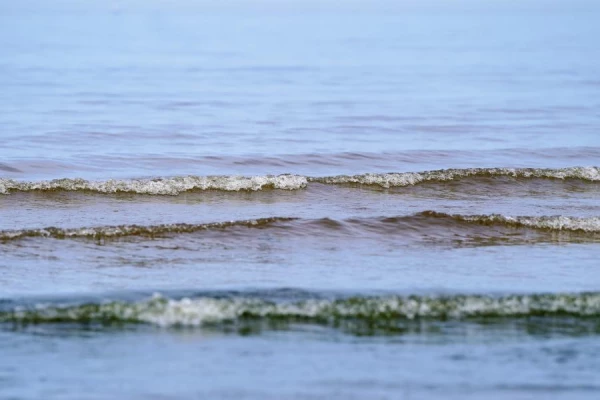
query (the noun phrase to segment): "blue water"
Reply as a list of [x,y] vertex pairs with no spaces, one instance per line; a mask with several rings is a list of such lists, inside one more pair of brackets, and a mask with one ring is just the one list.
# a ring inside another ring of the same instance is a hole
[[[346,9],[304,12],[247,10],[187,11],[175,7],[165,10],[139,5],[115,11],[81,7],[35,10],[4,12],[2,18],[2,112],[3,142],[1,157],[27,173],[52,177],[92,175],[99,178],[177,173],[244,173],[247,167],[228,164],[204,167],[198,160],[207,157],[283,157],[291,155],[329,155],[349,152],[388,153],[424,152],[423,158],[410,164],[410,169],[456,167],[467,164],[486,166],[500,150],[527,148],[536,154],[529,163],[521,156],[500,156],[499,163],[548,167],[592,162],[589,157],[541,162],[538,152],[596,146],[597,140],[599,90],[596,9],[591,3],[591,11],[547,10],[541,4],[532,11],[481,9],[472,11],[446,6],[413,11],[401,8],[388,14],[374,7],[358,12]],[[275,173],[295,172],[293,164],[252,172]],[[461,151],[442,162],[425,152]],[[408,166],[398,158],[384,165],[389,170]],[[354,166],[354,173],[376,169],[377,163]]]
[[[125,1],[108,4],[31,0],[0,4],[0,399],[191,399],[195,398],[276,399],[396,398],[595,399],[599,394],[600,272],[600,46],[600,6],[593,1],[387,2],[240,1],[223,5],[198,2]],[[415,300],[421,307],[415,315],[389,301],[391,295]],[[367,311],[354,308],[348,297],[377,304]],[[157,295],[167,306],[151,303]]]

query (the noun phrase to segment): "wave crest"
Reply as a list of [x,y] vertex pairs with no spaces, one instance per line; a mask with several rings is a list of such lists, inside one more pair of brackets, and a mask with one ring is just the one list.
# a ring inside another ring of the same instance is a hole
[[477,178],[509,177],[519,179],[530,179],[579,180],[589,182],[600,182],[600,167],[571,167],[559,169],[513,168],[487,168],[451,169],[417,172],[369,173],[357,175],[343,175],[319,177],[310,177],[290,174],[255,176],[184,176],[167,178],[95,181],[67,178],[48,181],[25,182],[8,179],[0,179],[0,194],[6,194],[17,191],[85,191],[108,194],[115,193],[133,193],[151,195],[176,195],[189,191],[217,190],[224,191],[254,191],[266,189],[298,190],[306,187],[310,182],[335,185],[348,184],[373,185],[385,188],[411,186],[428,182],[442,182],[458,180],[472,177]]
[[87,191],[99,193],[132,193],[154,195],[177,195],[183,192],[198,190],[243,191],[255,191],[263,189],[272,189],[295,190],[303,188],[307,185],[307,177],[296,175],[267,175],[250,177],[236,176],[187,176],[167,178],[123,180],[91,181],[80,179],[71,179],[67,178],[48,181],[32,182],[21,182],[9,179],[0,179],[0,194],[7,194],[13,191],[27,192],[32,191]]
[[65,306],[41,304],[31,307],[20,306],[0,312],[0,322],[25,324],[62,323],[145,323],[166,327],[173,326],[202,326],[256,320],[284,322],[300,322],[330,325],[345,321],[388,322],[414,320],[458,320],[541,317],[600,318],[600,292],[592,293],[512,295],[497,297],[480,295],[428,296],[393,296],[355,297],[336,299],[311,299],[299,301],[283,302],[247,297],[220,298],[208,297],[173,299],[159,295],[137,302],[116,301]]
[[497,225],[518,228],[529,228],[542,230],[580,232],[591,233],[600,233],[600,217],[579,217],[557,216],[506,216],[498,214],[484,215],[471,215],[449,214],[432,211],[426,211],[419,214],[426,217],[450,219],[460,222],[473,223],[481,225]]
[[472,177],[508,177],[524,179],[556,179],[560,180],[573,179],[594,182],[600,181],[600,167],[571,167],[570,168],[554,169],[522,168],[481,168],[436,170],[421,172],[389,173],[369,173],[357,175],[344,175],[307,178],[311,182],[316,182],[324,184],[349,184],[376,185],[384,188],[410,186],[428,182],[439,182],[450,181]]
[[140,225],[127,225],[96,227],[76,228],[62,228],[50,227],[38,229],[10,230],[0,231],[0,240],[16,240],[28,237],[46,237],[59,239],[76,238],[88,238],[93,239],[114,238],[130,236],[153,237],[174,233],[178,234],[185,233],[191,233],[206,230],[215,230],[233,227],[262,228],[281,222],[294,220],[294,218],[272,217],[257,219],[219,222],[203,224],[189,224],[183,223],[155,225],[146,226]]

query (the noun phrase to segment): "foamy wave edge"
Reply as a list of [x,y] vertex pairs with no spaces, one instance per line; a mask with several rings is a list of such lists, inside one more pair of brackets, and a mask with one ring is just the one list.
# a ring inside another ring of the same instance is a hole
[[557,216],[507,216],[499,214],[483,215],[471,215],[449,214],[432,211],[426,211],[419,214],[426,217],[439,218],[449,218],[461,222],[473,223],[483,225],[496,225],[519,228],[529,228],[542,230],[591,233],[600,233],[600,217],[579,217]]
[[297,190],[307,186],[307,178],[303,176],[283,174],[279,175],[253,176],[249,177],[239,176],[186,176],[167,178],[122,180],[90,181],[82,179],[72,179],[68,178],[36,182],[22,182],[10,179],[0,179],[0,194],[7,194],[14,191],[28,192],[33,191],[87,191],[99,193],[132,193],[154,195],[177,195],[184,192],[198,190],[243,191],[255,191],[265,189]]
[[563,316],[574,318],[600,317],[600,292],[592,293],[512,295],[497,297],[480,295],[428,296],[405,296],[355,297],[334,300],[312,299],[297,302],[281,303],[261,299],[240,297],[232,298],[212,298],[208,297],[173,299],[157,294],[148,299],[137,302],[126,302],[118,301],[67,306],[41,304],[31,307],[18,306],[11,310],[0,311],[0,322],[5,323],[146,323],[164,327],[177,326],[196,326],[257,320],[285,322],[298,321],[331,325],[344,321],[383,322],[409,320],[456,320],[482,318],[558,317]]
[[410,186],[428,182],[440,182],[457,180],[472,177],[509,177],[523,179],[546,179],[565,180],[569,179],[600,183],[600,167],[591,167],[573,167],[557,169],[522,168],[487,168],[451,169],[415,172],[368,173],[356,175],[343,175],[316,177],[289,174],[256,176],[185,176],[166,178],[95,181],[66,178],[47,181],[29,182],[0,178],[0,194],[8,194],[12,192],[49,191],[85,191],[108,194],[115,193],[132,193],[152,195],[176,195],[189,191],[217,190],[224,191],[256,191],[264,189],[296,190],[305,188],[310,182],[333,185],[354,184],[379,186],[384,188]]
[[452,169],[438,170],[419,172],[389,173],[369,173],[357,175],[343,175],[323,177],[314,177],[308,178],[308,182],[316,182],[324,184],[355,184],[380,186],[384,188],[410,186],[428,182],[440,182],[457,180],[472,177],[508,177],[526,179],[553,179],[560,180],[573,179],[594,182],[600,181],[600,167],[571,167],[558,169],[522,168],[486,168]]

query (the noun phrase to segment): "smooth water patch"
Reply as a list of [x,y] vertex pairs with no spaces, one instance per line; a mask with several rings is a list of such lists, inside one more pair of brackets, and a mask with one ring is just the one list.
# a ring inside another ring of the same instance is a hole
[[596,336],[565,335],[540,331],[524,335],[521,328],[496,329],[466,324],[435,334],[408,333],[402,336],[372,337],[349,336],[330,329],[295,329],[283,331],[271,331],[243,336],[196,330],[158,330],[153,328],[107,329],[39,326],[24,332],[0,331],[2,395],[24,399],[102,399],[107,397],[189,399],[201,397],[225,399],[355,399],[368,398],[393,399],[398,397],[434,399],[529,399],[537,397],[560,399],[595,399],[600,391],[595,379],[598,370],[600,350]]

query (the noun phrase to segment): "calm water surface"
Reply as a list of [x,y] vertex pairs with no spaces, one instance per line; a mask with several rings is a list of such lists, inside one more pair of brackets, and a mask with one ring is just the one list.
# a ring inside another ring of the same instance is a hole
[[0,7],[0,303],[0,398],[13,399],[313,399],[394,398],[595,399],[600,395],[600,134],[600,89],[599,8],[594,2],[566,4],[530,1],[520,4],[392,4],[329,6],[312,4],[215,6],[132,2],[107,6],[29,1]]

